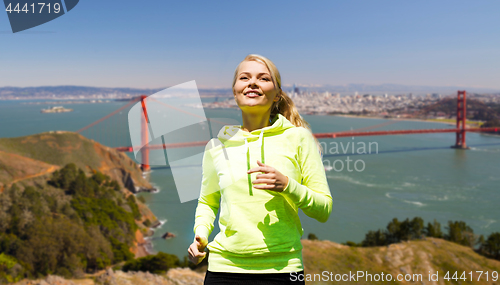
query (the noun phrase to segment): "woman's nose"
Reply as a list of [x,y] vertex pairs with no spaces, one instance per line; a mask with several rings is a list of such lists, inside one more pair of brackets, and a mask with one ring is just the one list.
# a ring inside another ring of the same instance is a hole
[[257,85],[257,80],[253,78],[252,77],[249,81],[249,86],[252,86]]

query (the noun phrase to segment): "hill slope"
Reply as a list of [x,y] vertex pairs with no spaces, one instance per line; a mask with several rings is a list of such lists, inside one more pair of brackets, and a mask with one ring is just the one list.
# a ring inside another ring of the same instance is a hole
[[[81,274],[82,270],[96,270],[110,264],[146,255],[144,235],[152,234],[149,227],[159,224],[158,220],[147,206],[132,195],[138,188],[152,188],[151,184],[144,179],[138,165],[125,154],[86,138],[76,133],[68,132],[49,132],[24,137],[0,139],[0,282],[23,276],[23,272],[46,275],[55,272],[62,274]],[[58,268],[60,263],[66,266]]]
[[[302,240],[305,271],[310,276],[311,281],[306,280],[306,284],[446,284],[499,284],[492,279],[492,271],[500,272],[500,261],[489,259],[477,254],[469,248],[445,240],[433,238],[428,238],[425,240],[405,242],[388,246],[363,248],[357,247],[351,247],[328,241],[318,241]],[[59,279],[58,285],[81,284],[93,285],[98,284],[159,284],[164,285],[173,284],[202,285],[204,273],[199,273],[186,269],[171,269],[167,274],[159,275],[118,271],[114,272],[110,270],[102,273],[94,279],[66,280]],[[324,272],[335,274],[349,274],[349,270],[356,275],[357,271],[367,272],[374,275],[384,272],[385,277],[389,272],[394,279],[400,274],[422,274],[422,281],[416,281],[414,276],[412,281],[397,281],[385,282],[370,281],[360,277],[357,281],[328,281],[319,278]],[[466,272],[466,281],[452,278],[455,271],[459,271],[458,278],[462,272]],[[438,281],[429,281],[429,273],[434,274],[438,273]],[[39,284],[47,283],[29,283],[25,282],[16,283],[16,285]],[[450,281],[446,281],[443,276],[449,271]],[[475,271],[483,271],[483,274],[478,282],[479,274]],[[487,282],[484,270],[489,272]],[[468,273],[472,271],[473,281]],[[312,280],[316,274],[316,281]]]
[[59,168],[59,166],[54,165],[22,156],[21,155],[0,151],[0,184],[10,184],[18,182],[25,179],[35,178],[36,177],[45,175],[53,172]]
[[[340,282],[344,284],[469,284],[499,284],[500,277],[496,282],[492,280],[492,271],[500,272],[500,261],[489,259],[476,253],[470,248],[437,238],[426,238],[426,240],[419,240],[394,244],[380,247],[351,247],[328,241],[315,241],[303,240],[304,249],[303,254],[305,272],[309,274],[322,274],[323,271],[332,272],[335,279],[335,274],[349,274],[350,270],[354,274],[359,271],[367,272],[373,274],[390,273],[393,279],[391,282],[371,281],[365,277],[360,278],[355,281]],[[467,281],[450,279],[449,281],[444,279],[446,272],[450,272],[449,277],[452,278],[456,270],[459,278],[464,271]],[[403,278],[409,273],[413,281],[393,281],[401,273]],[[317,276],[315,280],[308,284],[332,284],[332,282],[325,282]],[[438,281],[429,281],[429,274],[438,274]],[[485,271],[489,271],[489,281],[486,281]],[[478,282],[479,274],[475,271],[483,271],[483,274]],[[421,282],[414,279],[421,273]],[[472,271],[473,282],[471,280],[470,271]]]
[[142,173],[135,162],[130,159],[127,155],[88,139],[76,133],[58,131],[14,138],[0,138],[0,189],[7,185],[42,174],[48,174],[52,171],[69,163],[75,163],[77,167],[82,169],[89,173],[93,170],[99,171],[117,181],[123,186],[134,192],[136,187],[152,188],[149,182],[142,177]]

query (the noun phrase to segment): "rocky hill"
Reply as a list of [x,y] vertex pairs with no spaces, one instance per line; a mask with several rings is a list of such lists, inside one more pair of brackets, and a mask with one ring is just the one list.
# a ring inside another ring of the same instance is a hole
[[[24,186],[44,185],[53,172],[70,163],[74,163],[79,168],[90,174],[98,171],[108,176],[119,183],[123,190],[124,195],[127,196],[140,190],[153,188],[151,184],[142,176],[142,172],[136,163],[125,154],[86,138],[77,133],[64,131],[56,131],[15,138],[0,138],[0,194],[7,187],[15,183]],[[154,228],[159,222],[152,212],[143,203],[138,203],[139,209],[143,217],[141,221],[149,220]],[[143,234],[139,230],[136,234],[136,245],[132,250],[136,256],[140,257],[147,254],[144,247],[139,246],[145,243]]]
[[31,184],[36,183],[32,178],[47,178],[50,173],[69,163],[74,163],[79,168],[91,173],[95,170],[99,171],[117,181],[124,187],[133,192],[138,188],[149,188],[153,187],[142,176],[141,172],[136,163],[123,153],[102,145],[94,141],[72,132],[56,131],[15,138],[0,138],[0,189],[15,182]]
[[[427,238],[423,240],[411,241],[380,247],[351,247],[328,241],[318,241],[302,240],[305,271],[306,284],[471,284],[499,284],[500,276],[494,274],[500,273],[500,261],[489,259],[476,253],[470,248],[437,238]],[[17,282],[16,285],[69,285],[84,284],[88,285],[101,284],[156,284],[160,285],[175,284],[203,284],[204,273],[185,269],[170,269],[167,274],[157,275],[140,272],[127,272],[107,270],[92,278],[67,280],[50,277],[43,280]],[[386,280],[389,273],[394,281],[381,281],[370,280],[367,274],[372,274],[372,278],[380,277],[383,272]],[[352,279],[347,281],[335,281],[335,277],[347,279]],[[365,277],[357,277],[358,271],[363,272]],[[394,279],[406,277],[407,281],[398,281]],[[444,278],[449,271],[449,281]],[[480,277],[478,271],[484,271]],[[459,274],[453,278],[455,271]],[[460,279],[463,272],[463,276],[466,280]],[[472,272],[472,281],[469,272]],[[488,271],[488,280],[485,278]],[[433,278],[429,280],[430,273]]]
[[[146,256],[144,236],[152,233],[151,228],[160,223],[148,207],[133,195],[139,189],[152,189],[151,184],[143,177],[138,165],[125,154],[86,138],[76,133],[68,132],[49,132],[24,137],[0,139],[0,284],[6,280],[14,280],[26,273],[46,275],[55,273],[67,276],[79,276],[83,274],[82,269],[95,270],[122,260]],[[64,263],[67,267],[56,267]]]

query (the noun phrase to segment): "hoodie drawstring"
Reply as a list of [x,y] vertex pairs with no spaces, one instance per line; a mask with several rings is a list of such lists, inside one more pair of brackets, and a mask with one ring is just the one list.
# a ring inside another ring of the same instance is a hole
[[[264,132],[262,130],[259,135],[258,144],[259,147],[261,152],[261,161],[264,165],[265,164],[264,155],[264,149],[263,136]],[[242,153],[245,153],[247,157],[247,171],[250,170],[250,159],[249,144],[247,139],[245,136],[244,141],[245,141],[244,152]],[[247,177],[249,189],[249,195],[253,197],[253,185],[251,179],[251,174],[247,174]]]
[[[250,155],[249,151],[247,138],[245,138],[245,147],[247,159],[247,171],[250,170]],[[247,178],[249,189],[249,195],[252,196],[253,196],[253,186],[251,180],[251,174],[249,173],[247,174]]]
[[261,130],[259,137],[258,144],[261,149],[261,161],[264,165],[265,163],[264,158],[263,137],[264,132],[262,131]]

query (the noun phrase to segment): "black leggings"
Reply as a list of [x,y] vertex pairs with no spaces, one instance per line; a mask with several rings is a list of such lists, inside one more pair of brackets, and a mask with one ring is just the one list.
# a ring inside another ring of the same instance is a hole
[[295,273],[264,273],[265,274],[257,273],[235,273],[215,272],[207,271],[204,282],[204,285],[222,284],[241,285],[263,285],[286,284],[304,285],[306,283],[303,281],[299,281],[298,275],[302,274],[300,279],[304,281],[304,271],[299,272]]

